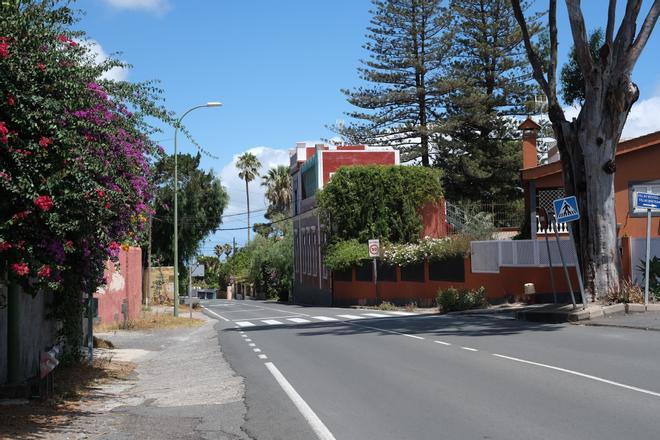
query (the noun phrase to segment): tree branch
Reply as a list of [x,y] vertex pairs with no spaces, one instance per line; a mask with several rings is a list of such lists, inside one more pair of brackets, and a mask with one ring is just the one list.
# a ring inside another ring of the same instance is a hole
[[641,29],[639,33],[628,52],[627,60],[625,64],[628,72],[630,72],[634,66],[644,47],[648,40],[660,14],[660,0],[655,0],[644,21]]
[[616,6],[617,0],[609,0],[608,14],[608,18],[606,30],[606,38],[605,43],[611,47],[613,40],[613,33],[615,21],[616,11]]
[[592,83],[594,63],[589,48],[588,38],[585,27],[584,18],[581,9],[580,0],[566,0],[567,9],[573,37],[577,60],[586,82]]
[[[550,37],[550,64],[548,68],[548,87],[551,94],[556,94],[556,78],[557,56],[557,35],[556,12],[556,6],[557,8],[556,0],[549,0],[549,13],[548,17]],[[556,96],[552,96],[552,100],[556,102]],[[551,97],[548,95],[549,103],[551,102]]]
[[619,67],[626,63],[627,53],[630,48],[630,45],[632,45],[636,30],[635,25],[638,14],[643,0],[628,0],[624,16],[616,36],[614,44],[615,46],[614,61],[618,67]]
[[549,100],[551,95],[548,82],[546,80],[542,63],[531,42],[529,31],[521,6],[520,0],[511,0],[511,4],[514,12],[514,15],[521,29],[524,44],[532,69],[534,77],[546,95]]

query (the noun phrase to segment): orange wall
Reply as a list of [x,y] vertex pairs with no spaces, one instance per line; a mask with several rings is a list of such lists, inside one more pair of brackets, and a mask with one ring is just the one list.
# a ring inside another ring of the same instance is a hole
[[140,314],[142,299],[142,260],[141,247],[130,247],[127,251],[121,250],[119,256],[119,271],[116,270],[114,263],[107,261],[104,276],[109,284],[95,292],[94,297],[98,299],[98,317],[101,322],[110,322],[123,319],[121,308],[123,301],[127,299],[127,319],[136,319]]
[[[403,281],[378,283],[378,292],[381,301],[388,301],[402,303],[431,301],[436,298],[438,290],[450,287],[476,289],[482,286],[486,288],[488,300],[523,294],[523,284],[528,283],[535,283],[536,293],[552,293],[549,267],[501,267],[499,273],[471,273],[471,260],[467,257],[464,261],[465,269],[465,282],[447,281],[429,281],[429,275],[428,264],[425,264],[425,282],[415,282]],[[356,281],[348,282],[334,280],[333,297],[336,304],[357,304],[361,302],[376,303],[376,285],[372,282],[362,282]],[[568,287],[561,266],[552,268],[556,288],[558,292],[568,292]],[[569,273],[574,290],[579,299],[579,294],[577,278],[574,268],[569,268]],[[400,272],[397,268],[397,280],[400,280]]]

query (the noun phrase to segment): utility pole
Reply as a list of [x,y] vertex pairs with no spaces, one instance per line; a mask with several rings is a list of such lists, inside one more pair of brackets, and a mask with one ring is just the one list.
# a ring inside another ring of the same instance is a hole
[[236,241],[234,236],[233,239],[233,248],[232,255],[235,255],[236,251]]

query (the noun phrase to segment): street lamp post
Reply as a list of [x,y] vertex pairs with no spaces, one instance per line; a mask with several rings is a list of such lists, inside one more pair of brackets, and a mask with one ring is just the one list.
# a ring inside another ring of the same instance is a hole
[[219,102],[208,102],[206,104],[195,106],[186,111],[176,122],[174,138],[174,234],[173,238],[174,258],[174,316],[178,316],[179,306],[179,294],[178,271],[178,168],[177,137],[179,126],[186,115],[196,109],[207,107],[218,107],[223,105]]

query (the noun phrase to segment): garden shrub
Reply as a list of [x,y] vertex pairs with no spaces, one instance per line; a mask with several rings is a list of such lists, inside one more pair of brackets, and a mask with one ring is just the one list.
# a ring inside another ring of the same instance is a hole
[[476,290],[460,289],[452,287],[445,289],[440,289],[438,293],[437,302],[439,310],[445,313],[453,311],[469,310],[475,308],[485,307],[488,303],[486,298],[487,294],[486,290],[483,286]]

